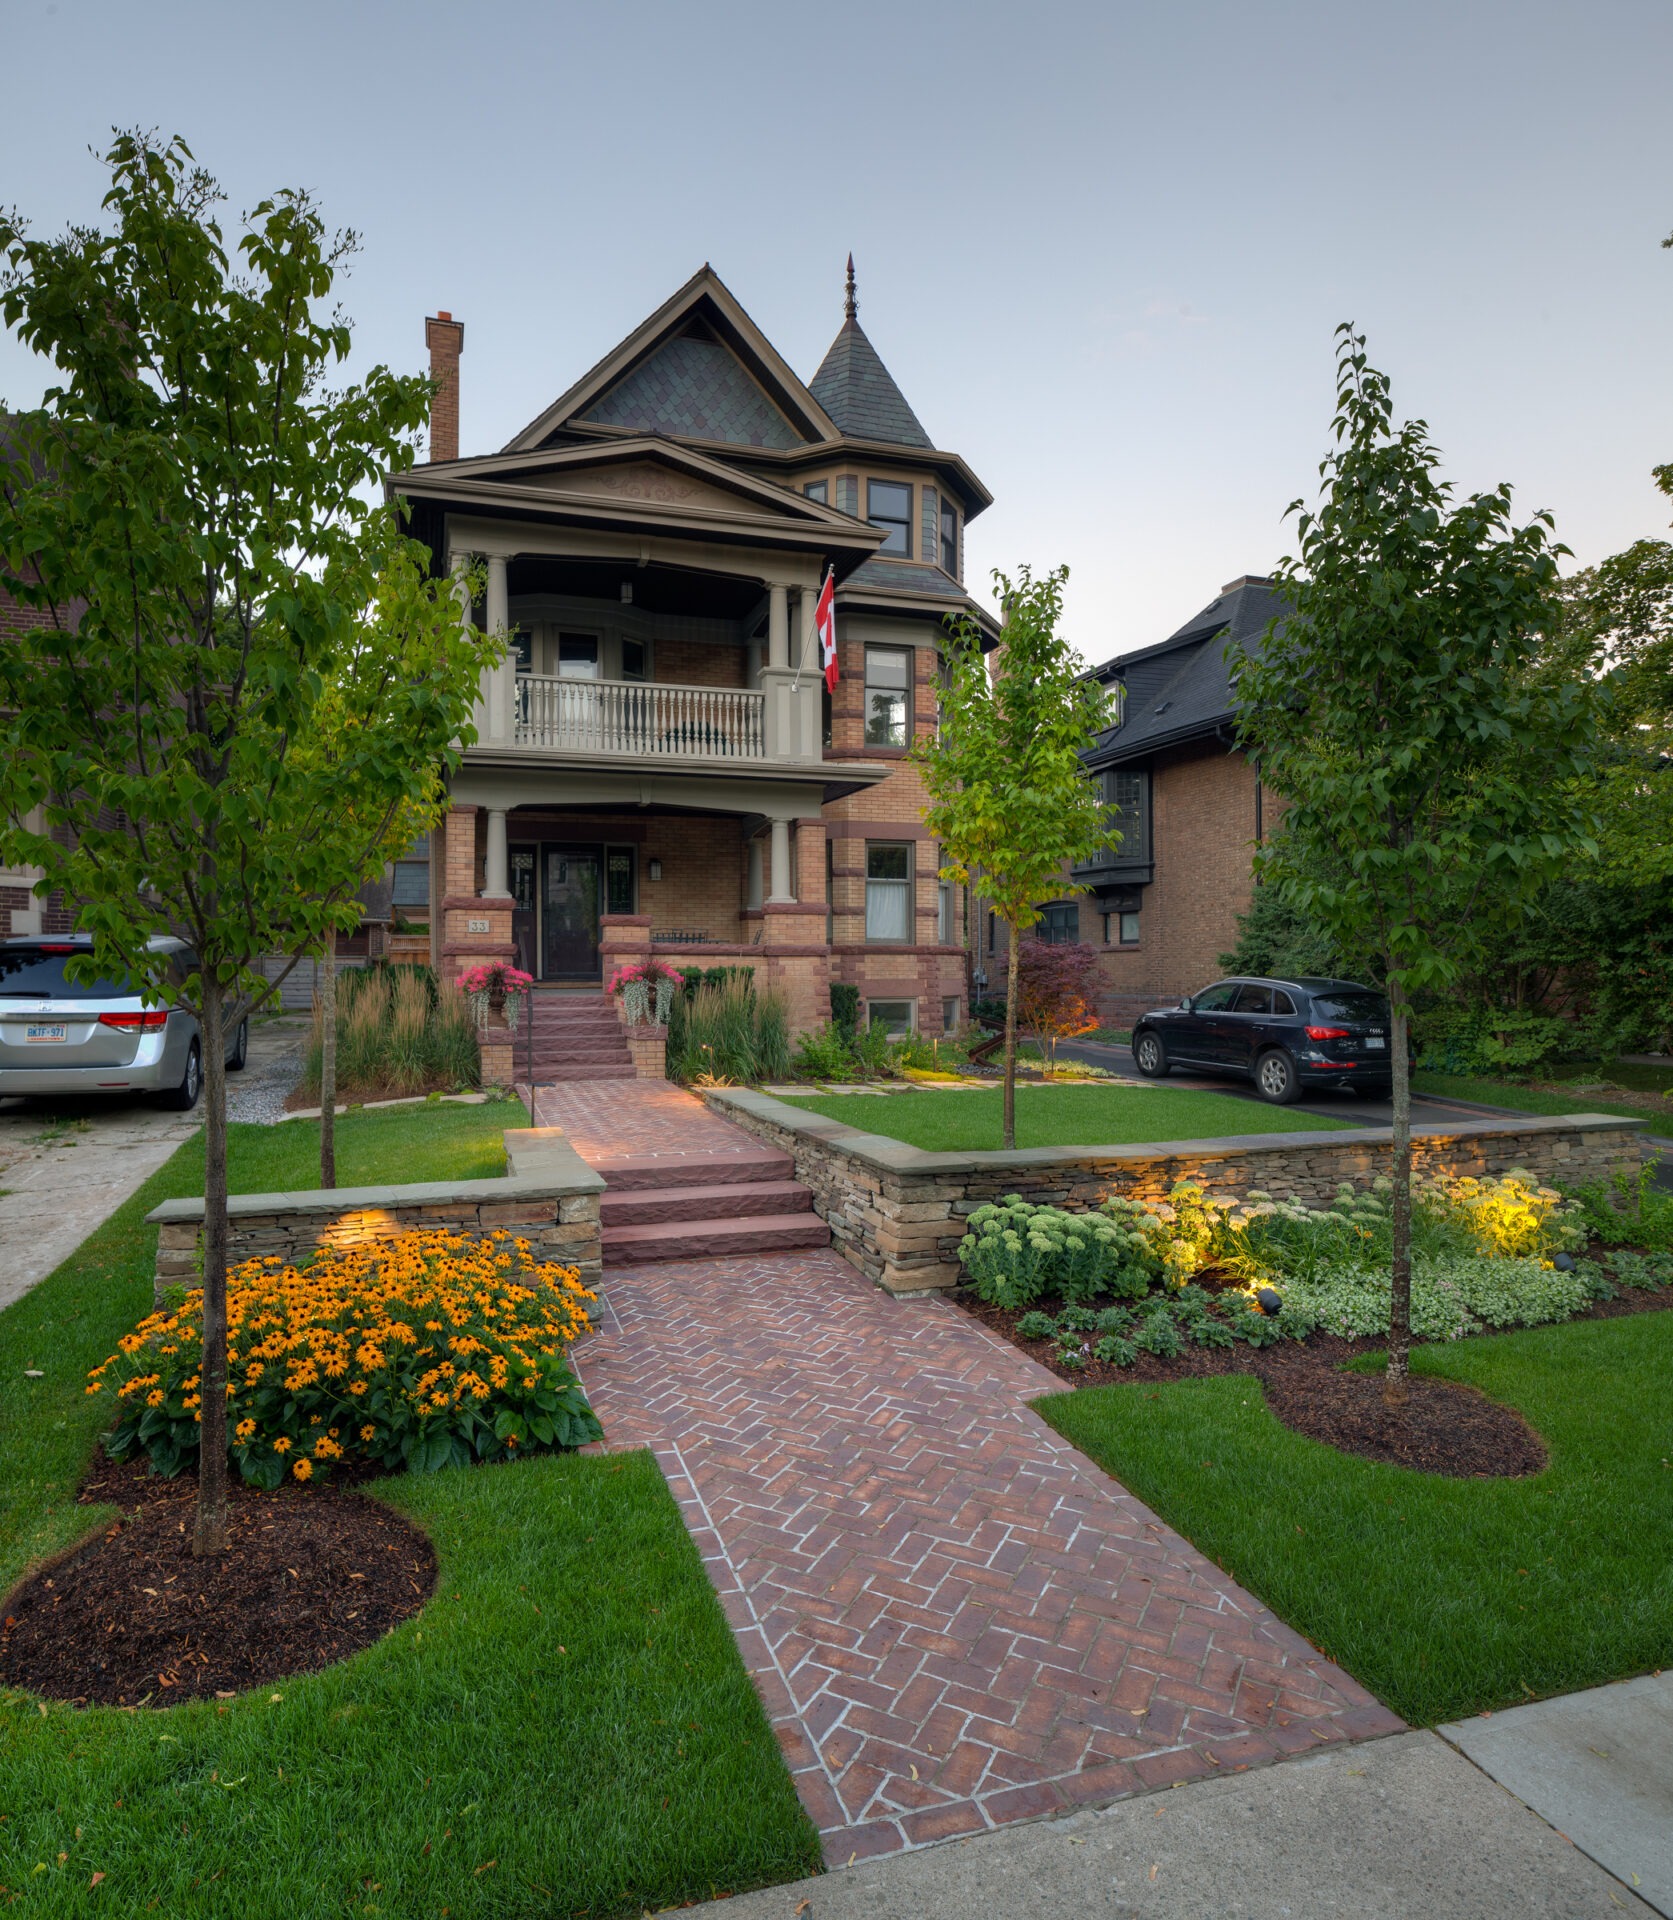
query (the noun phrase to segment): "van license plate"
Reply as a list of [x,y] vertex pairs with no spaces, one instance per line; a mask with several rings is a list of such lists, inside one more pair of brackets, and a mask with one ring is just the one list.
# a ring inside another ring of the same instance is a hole
[[27,1025],[25,1031],[25,1044],[47,1044],[64,1043],[67,1039],[67,1025],[60,1023],[52,1024],[41,1023]]
[[1367,1048],[1373,1050],[1386,1050],[1386,1043],[1384,1035],[1367,1035],[1366,1044]]

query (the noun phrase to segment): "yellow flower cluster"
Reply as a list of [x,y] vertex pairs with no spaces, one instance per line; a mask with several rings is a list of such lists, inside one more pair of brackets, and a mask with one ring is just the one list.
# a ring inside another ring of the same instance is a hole
[[[454,1461],[500,1457],[534,1446],[574,1446],[597,1436],[597,1426],[564,1361],[568,1348],[589,1326],[587,1306],[596,1299],[573,1268],[534,1260],[529,1241],[499,1231],[481,1240],[458,1234],[412,1232],[389,1240],[322,1250],[301,1269],[270,1258],[245,1262],[228,1274],[228,1440],[247,1480],[272,1487],[289,1471],[299,1481],[355,1456],[385,1467],[433,1468]],[[101,1392],[114,1374],[121,1415],[108,1445],[118,1457],[142,1445],[163,1472],[175,1472],[195,1450],[201,1386],[201,1290],[193,1290],[179,1307],[148,1316],[90,1376],[89,1393]]]

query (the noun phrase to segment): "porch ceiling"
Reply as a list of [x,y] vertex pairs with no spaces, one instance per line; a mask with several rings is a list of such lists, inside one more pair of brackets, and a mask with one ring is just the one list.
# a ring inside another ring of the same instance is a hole
[[760,581],[742,576],[655,564],[640,566],[629,560],[584,560],[532,554],[512,557],[507,567],[509,597],[548,595],[595,600],[619,610],[623,584],[631,584],[635,611],[656,615],[743,620],[759,607],[763,596]]

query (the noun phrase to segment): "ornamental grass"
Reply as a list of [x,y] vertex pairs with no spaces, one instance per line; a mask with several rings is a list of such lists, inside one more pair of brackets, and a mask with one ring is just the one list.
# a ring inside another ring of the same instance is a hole
[[[600,1437],[601,1429],[566,1362],[569,1346],[590,1325],[586,1308],[596,1298],[573,1268],[534,1260],[529,1242],[500,1230],[481,1240],[446,1232],[417,1232],[353,1248],[323,1248],[305,1268],[284,1265],[274,1256],[242,1263],[228,1274],[229,1369],[226,1439],[245,1481],[270,1490],[289,1476],[304,1483],[347,1465],[420,1472],[549,1449],[573,1449]],[[201,1416],[201,1289],[141,1322],[90,1376],[89,1395],[112,1391],[120,1413],[105,1448],[117,1460],[143,1448],[160,1474],[174,1475],[197,1457]]]

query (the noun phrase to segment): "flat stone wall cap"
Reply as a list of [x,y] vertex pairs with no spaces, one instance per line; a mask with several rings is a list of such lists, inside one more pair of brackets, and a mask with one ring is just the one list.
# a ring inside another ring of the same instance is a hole
[[[461,1208],[492,1204],[559,1199],[580,1192],[602,1192],[605,1180],[574,1156],[575,1172],[550,1170],[509,1178],[231,1196],[228,1202],[229,1220],[258,1215],[281,1215],[323,1218],[361,1211],[386,1211],[457,1204]],[[200,1197],[166,1200],[146,1216],[147,1223],[161,1225],[203,1221],[205,1201]]]

